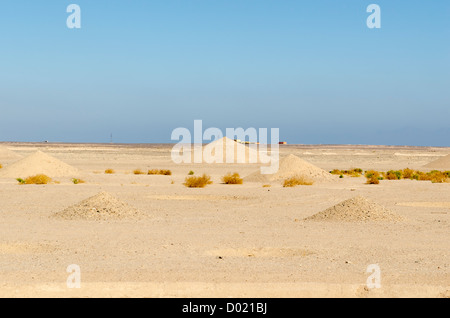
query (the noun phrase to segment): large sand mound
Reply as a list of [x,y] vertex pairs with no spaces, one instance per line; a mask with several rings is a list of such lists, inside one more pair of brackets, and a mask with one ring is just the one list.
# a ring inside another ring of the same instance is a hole
[[203,162],[207,162],[209,156],[212,159],[217,159],[214,161],[222,160],[223,163],[256,163],[259,161],[257,147],[253,149],[229,138],[223,137],[222,139],[216,140],[203,147]]
[[80,172],[75,168],[59,160],[40,151],[35,153],[12,164],[1,170],[0,171],[0,178],[24,178],[38,174],[44,174],[50,177],[54,177],[75,176]]
[[14,160],[22,158],[22,157],[14,152],[3,146],[0,146],[0,164],[1,162],[1,161],[5,161]]
[[143,215],[139,210],[119,200],[107,192],[102,192],[79,203],[69,207],[62,211],[54,214],[54,217],[72,220],[80,219],[89,220],[107,220],[114,219],[137,218]]
[[305,178],[315,182],[332,181],[336,179],[328,172],[296,156],[291,154],[279,162],[279,169],[277,173],[269,175],[261,174],[260,170],[244,178],[244,181],[251,182],[267,182],[281,180],[296,176]]
[[344,221],[348,222],[369,221],[399,221],[403,218],[393,213],[384,207],[361,196],[358,196],[351,199],[349,199],[312,216],[305,218],[305,220],[326,221]]
[[425,165],[424,167],[429,168],[437,169],[442,170],[450,170],[450,154],[446,156],[445,156]]

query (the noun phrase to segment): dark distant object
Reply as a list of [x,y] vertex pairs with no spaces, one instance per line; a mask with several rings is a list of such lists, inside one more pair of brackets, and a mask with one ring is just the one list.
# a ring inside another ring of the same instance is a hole
[[282,145],[283,143],[283,145],[288,143],[284,141],[280,141],[279,144]]
[[50,141],[46,140],[42,142],[47,143]]

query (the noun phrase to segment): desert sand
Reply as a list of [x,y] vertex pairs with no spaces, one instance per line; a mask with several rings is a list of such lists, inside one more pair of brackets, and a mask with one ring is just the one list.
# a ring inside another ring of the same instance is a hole
[[[410,168],[426,171],[445,166],[450,152],[450,148],[327,145],[286,145],[280,146],[280,174],[262,179],[258,174],[259,164],[176,164],[171,161],[171,145],[60,144],[46,143],[0,143],[0,244],[0,297],[446,297],[450,297],[450,183],[436,184],[409,180],[381,181],[379,185],[366,185],[364,177],[329,178],[323,171],[355,168],[383,170]],[[306,171],[317,180],[313,185],[282,188],[281,181],[291,170],[297,173]],[[15,178],[24,178],[43,169],[59,183],[43,185],[19,185]],[[182,184],[191,169],[196,175],[209,174],[214,183],[204,188],[187,188]],[[366,270],[370,264],[377,264],[381,271],[381,288],[368,288],[366,283],[370,274]],[[67,288],[68,269],[72,263],[81,268],[81,288]],[[250,177],[241,185],[224,185],[220,178],[228,172],[237,172],[243,177]],[[171,169],[172,175],[134,175],[132,170]],[[74,184],[72,178],[82,178],[86,183]],[[106,168],[115,169],[115,174],[104,174]]]

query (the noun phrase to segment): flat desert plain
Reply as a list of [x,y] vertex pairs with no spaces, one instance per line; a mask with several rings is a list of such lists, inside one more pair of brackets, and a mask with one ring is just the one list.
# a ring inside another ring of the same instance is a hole
[[[171,145],[62,144],[44,143],[1,143],[0,198],[0,297],[316,297],[450,297],[450,183],[435,183],[411,180],[382,181],[377,185],[367,185],[365,177],[333,176],[334,180],[289,188],[283,187],[280,181],[269,182],[271,187],[263,187],[263,182],[245,182],[240,185],[229,185],[221,183],[221,177],[229,172],[238,172],[243,178],[259,170],[259,164],[174,164],[170,155]],[[281,145],[280,156],[294,155],[324,170],[357,168],[383,171],[408,168],[431,171],[423,166],[450,154],[450,148],[367,146],[331,146]],[[52,179],[59,182],[45,185],[21,185],[15,180],[29,175],[1,176],[12,164],[39,151],[74,168],[71,176],[57,176]],[[361,196],[390,211],[397,219],[355,221],[321,218],[306,219],[346,200]],[[103,219],[82,217],[81,210],[84,205],[95,213],[103,208],[100,203],[109,204],[109,195],[121,205],[123,216]],[[182,184],[191,169],[196,175],[209,174],[213,183],[203,188],[187,188]],[[68,265],[79,265],[81,288],[68,288]],[[138,168],[145,172],[150,169],[171,169],[172,175],[135,175],[132,171]],[[379,267],[378,288],[368,285],[375,272],[367,271],[373,263]],[[100,193],[107,194],[91,207],[85,200]],[[72,178],[84,179],[85,183],[73,184]],[[116,170],[114,174],[104,174],[107,168]]]

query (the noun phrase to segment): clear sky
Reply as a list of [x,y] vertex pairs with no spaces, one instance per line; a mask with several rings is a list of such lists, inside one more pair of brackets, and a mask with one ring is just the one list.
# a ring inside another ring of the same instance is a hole
[[[323,144],[374,144],[450,146],[450,0],[370,0],[135,0],[129,1],[119,0],[3,0],[0,4],[0,141],[19,141],[109,142],[111,132],[114,142],[170,142],[171,131],[178,127],[192,128],[194,119],[202,119],[204,127],[280,128],[280,138],[290,143]],[[72,2],[81,6],[81,29],[68,29],[66,8]],[[366,6],[376,2],[381,8],[381,29],[368,29]]]

